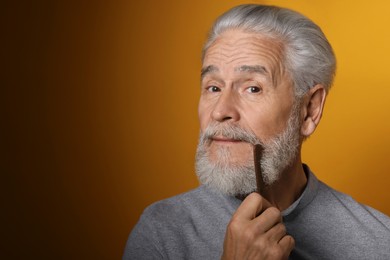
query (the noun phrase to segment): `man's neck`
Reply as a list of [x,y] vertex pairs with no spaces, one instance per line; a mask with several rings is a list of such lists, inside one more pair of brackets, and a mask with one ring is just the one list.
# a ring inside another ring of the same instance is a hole
[[261,194],[264,198],[268,200],[271,204],[277,208],[282,211],[288,208],[295,201],[299,198],[303,191],[306,186],[307,178],[303,168],[301,160],[300,159],[295,162],[283,172],[281,173],[281,177],[278,181],[271,185],[265,187]]

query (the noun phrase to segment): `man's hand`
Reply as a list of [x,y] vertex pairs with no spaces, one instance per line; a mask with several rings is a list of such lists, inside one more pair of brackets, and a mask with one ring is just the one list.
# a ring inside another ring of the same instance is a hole
[[295,244],[294,239],[290,236],[286,234],[286,229],[282,221],[281,212],[276,208],[271,206],[269,202],[257,193],[252,193],[244,200],[233,216],[227,228],[224,244],[224,251],[222,257],[223,260],[240,259],[287,259]]

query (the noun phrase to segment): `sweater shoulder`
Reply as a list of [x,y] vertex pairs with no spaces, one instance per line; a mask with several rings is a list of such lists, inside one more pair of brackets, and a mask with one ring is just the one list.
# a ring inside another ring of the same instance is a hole
[[380,228],[384,228],[388,232],[390,232],[390,218],[383,213],[371,207],[361,203],[357,201],[351,196],[342,192],[336,190],[321,182],[320,181],[319,190],[319,194],[318,199],[321,200],[321,204],[326,206],[334,212],[339,213],[341,217],[348,216],[352,217],[356,220],[363,224],[368,225],[375,226],[380,229]]
[[207,197],[208,190],[201,186],[200,187],[178,195],[155,202],[144,209],[142,216],[148,216],[148,215],[156,217],[160,216],[164,216],[171,217],[177,215],[183,216],[187,212],[194,210],[198,207],[195,207],[203,202],[204,202]]

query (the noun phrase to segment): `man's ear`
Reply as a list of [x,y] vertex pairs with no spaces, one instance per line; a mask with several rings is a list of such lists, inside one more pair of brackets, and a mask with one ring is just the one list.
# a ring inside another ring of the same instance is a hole
[[302,110],[303,114],[303,122],[301,128],[301,134],[305,137],[309,137],[315,130],[321,119],[326,98],[327,93],[325,88],[322,84],[317,84],[309,90],[307,94],[304,97]]

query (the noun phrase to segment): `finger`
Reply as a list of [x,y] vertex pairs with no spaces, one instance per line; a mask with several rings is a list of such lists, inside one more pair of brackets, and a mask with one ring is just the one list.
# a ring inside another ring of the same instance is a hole
[[255,225],[256,230],[263,233],[268,231],[276,225],[282,222],[282,218],[281,213],[278,209],[274,207],[269,207],[271,208],[268,208],[262,213],[253,220],[253,225]]
[[289,253],[288,254],[292,251],[295,246],[295,241],[293,237],[289,235],[287,235],[283,237],[282,238],[279,242],[280,247],[285,251]]
[[280,222],[281,223],[278,223],[270,229],[267,231],[267,235],[270,239],[270,240],[278,242],[287,234],[286,228],[284,224]]
[[265,201],[261,196],[260,194],[256,193],[251,193],[245,198],[239,207],[234,215],[237,218],[248,220],[251,220],[255,218],[259,213],[263,211],[263,207],[266,202],[263,201]]
[[273,205],[264,197],[259,193],[258,193],[262,198],[262,208],[260,212],[257,213],[259,214],[263,211],[268,208],[273,207]]

